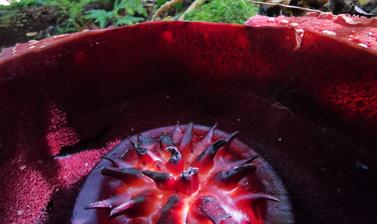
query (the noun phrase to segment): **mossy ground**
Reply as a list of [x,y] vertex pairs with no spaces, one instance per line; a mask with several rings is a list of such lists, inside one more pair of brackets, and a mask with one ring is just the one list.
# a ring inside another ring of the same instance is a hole
[[203,5],[199,8],[189,13],[185,17],[185,19],[191,21],[201,21],[218,22],[233,23],[237,23],[241,24],[245,22],[249,17],[256,15],[258,11],[258,7],[251,3],[246,0],[213,0],[208,3]]
[[[150,20],[155,12],[165,3],[170,0],[158,0],[151,6],[146,5],[144,0],[21,0],[18,2],[14,2],[8,6],[4,6],[0,5],[0,31],[2,35],[0,38],[0,48],[10,46],[19,42],[23,42],[33,39],[40,39],[52,35],[75,32],[85,29],[105,28],[109,26],[115,26],[130,25]],[[208,21],[213,22],[236,23],[242,24],[250,17],[257,14],[258,7],[247,0],[207,0],[204,4],[184,15],[184,19],[188,21]],[[176,20],[184,13],[194,0],[176,3],[173,8],[163,15],[162,20]],[[25,15],[23,20],[16,19],[21,15]],[[38,16],[47,12],[48,15]],[[49,21],[44,21],[47,17]],[[31,37],[30,34],[36,34]]]
[[[128,16],[129,12],[139,8],[143,6],[142,0],[20,0],[22,1],[12,3],[10,6],[0,6],[1,11],[21,10],[26,8],[40,6],[50,6],[57,7],[67,18],[65,24],[59,24],[59,32],[61,33],[78,31],[87,25],[87,23],[93,23],[103,28],[110,25],[127,25],[147,21],[148,17],[145,12],[139,13],[133,18],[126,23],[118,22],[123,20]],[[186,15],[184,19],[191,21],[206,21],[232,23],[241,23],[245,22],[247,18],[257,13],[257,6],[248,2],[247,0],[210,0],[202,6]],[[157,0],[154,9],[156,10],[168,0]],[[177,9],[177,14],[181,14],[185,9]]]

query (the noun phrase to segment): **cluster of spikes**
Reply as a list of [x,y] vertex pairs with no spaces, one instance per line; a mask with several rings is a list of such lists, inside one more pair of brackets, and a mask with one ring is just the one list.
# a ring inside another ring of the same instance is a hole
[[130,142],[131,147],[127,148],[119,158],[103,157],[111,162],[111,166],[102,169],[102,175],[115,178],[122,183],[116,190],[116,195],[107,199],[88,204],[88,209],[109,209],[109,219],[124,216],[126,220],[143,220],[147,223],[199,223],[232,224],[239,223],[243,224],[252,223],[255,218],[250,218],[251,209],[250,203],[263,200],[278,201],[278,199],[268,194],[250,192],[239,182],[255,172],[256,166],[252,164],[258,156],[239,159],[230,158],[230,145],[239,133],[235,132],[223,138],[215,138],[216,124],[203,137],[193,134],[193,124],[189,123],[184,130],[178,123],[171,133],[162,133],[157,137],[151,137],[143,135],[138,135],[133,139],[129,138],[125,140]]

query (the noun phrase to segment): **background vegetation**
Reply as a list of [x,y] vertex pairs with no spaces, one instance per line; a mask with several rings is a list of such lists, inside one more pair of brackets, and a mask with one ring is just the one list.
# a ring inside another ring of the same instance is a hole
[[[13,45],[18,42],[23,42],[32,39],[44,38],[51,35],[74,32],[86,29],[93,29],[127,25],[153,20],[174,20],[203,21],[233,23],[243,23],[250,17],[258,13],[270,16],[287,15],[303,15],[306,11],[288,8],[277,5],[254,4],[249,0],[5,0],[10,2],[8,6],[0,5],[0,48]],[[266,2],[297,6],[303,8],[308,8],[337,13],[363,13],[367,16],[377,15],[377,0],[371,0],[336,0],[257,0]]]
[[256,15],[258,11],[258,7],[254,4],[251,3],[247,0],[214,0],[205,4],[189,13],[185,16],[185,20],[194,21],[203,21],[218,22],[233,23],[237,23],[241,24],[245,22],[249,18],[254,15]]

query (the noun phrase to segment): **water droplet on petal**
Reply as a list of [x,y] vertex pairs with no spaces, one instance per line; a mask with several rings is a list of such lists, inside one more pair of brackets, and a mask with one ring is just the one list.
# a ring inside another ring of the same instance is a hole
[[323,30],[322,33],[330,36],[336,36],[337,35],[336,32],[328,30]]
[[369,46],[363,43],[360,43],[357,45],[365,48],[369,48],[367,47]]

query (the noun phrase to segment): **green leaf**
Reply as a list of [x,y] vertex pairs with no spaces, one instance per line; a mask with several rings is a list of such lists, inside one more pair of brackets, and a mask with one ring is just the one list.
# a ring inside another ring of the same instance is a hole
[[116,7],[113,8],[124,9],[127,13],[127,14],[132,16],[136,14],[147,16],[147,13],[144,7],[142,0],[121,0]]
[[182,10],[184,7],[184,6],[183,2],[179,2],[175,4],[174,7],[174,8],[178,10]]
[[123,17],[122,17],[117,20],[115,24],[118,25],[130,25],[135,24],[144,20],[144,19],[140,17],[136,17],[128,15],[127,15]]
[[157,0],[156,2],[157,8],[159,8],[164,4],[170,0]]
[[101,10],[92,10],[88,11],[87,15],[85,15],[85,19],[92,19],[97,23],[98,23],[101,28],[105,28],[107,24],[108,19],[110,19],[113,17],[113,13],[112,11],[108,11],[100,9]]

